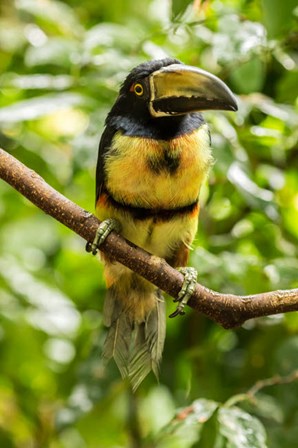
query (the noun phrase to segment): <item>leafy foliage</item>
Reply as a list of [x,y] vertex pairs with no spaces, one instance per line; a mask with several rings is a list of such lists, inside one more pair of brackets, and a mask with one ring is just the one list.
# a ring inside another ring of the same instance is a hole
[[163,448],[176,446],[213,448],[211,447],[236,448],[266,448],[266,437],[264,428],[260,421],[246,412],[237,407],[229,407],[210,400],[202,399],[198,399],[187,408],[181,410],[164,430],[160,432],[158,446]]
[[[201,197],[202,209],[200,227],[191,262],[198,268],[201,283],[223,292],[252,293],[273,289],[298,287],[298,191],[297,44],[297,9],[295,1],[247,0],[173,0],[115,1],[2,0],[0,20],[0,144],[69,198],[92,211],[94,206],[94,174],[97,146],[107,112],[114,100],[121,82],[131,68],[144,60],[170,55],[213,72],[226,81],[239,98],[239,112],[235,114],[211,112],[204,115],[210,125],[216,162]],[[244,401],[229,407],[226,400],[250,388],[257,380],[277,374],[285,375],[298,368],[298,318],[296,313],[251,321],[236,331],[226,331],[194,313],[188,312],[185,318],[169,320],[160,384],[150,377],[132,398],[113,365],[104,366],[100,357],[104,333],[101,314],[104,291],[101,265],[84,252],[84,244],[79,238],[37,210],[8,186],[1,182],[0,197],[1,232],[0,237],[0,446],[68,448],[132,446],[165,448],[210,447],[296,447],[298,432],[297,382],[267,388],[257,394],[255,402]]]

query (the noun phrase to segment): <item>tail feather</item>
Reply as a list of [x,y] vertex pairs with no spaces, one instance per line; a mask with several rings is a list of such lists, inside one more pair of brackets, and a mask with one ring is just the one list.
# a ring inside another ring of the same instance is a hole
[[131,326],[129,320],[125,316],[121,316],[121,318],[118,318],[114,321],[113,321],[108,333],[104,346],[103,351],[103,357],[107,360],[114,358],[115,361],[123,378],[125,378],[128,374],[128,365],[127,360],[129,355],[130,343],[130,338]]
[[157,291],[156,308],[149,314],[147,319],[145,323],[145,337],[147,344],[149,350],[151,354],[152,371],[158,379],[159,365],[162,355],[166,333],[166,328],[165,321],[166,323],[165,303],[160,291]]
[[109,329],[103,349],[103,358],[107,360],[114,358],[115,361],[123,378],[128,375],[128,369],[127,360],[129,356],[130,344],[131,323],[128,318],[123,312],[122,307],[120,302],[115,300],[113,296],[112,291],[108,291],[105,301],[104,308],[104,324],[109,327]]
[[158,379],[158,372],[164,344],[165,334],[165,304],[164,300],[159,292],[155,292],[155,299],[154,308],[145,317],[143,322],[136,321],[127,311],[122,301],[115,297],[115,292],[110,289],[107,296],[104,311],[106,324],[109,328],[103,351],[103,357],[108,360],[113,357],[123,378],[128,378],[134,391],[149,373],[152,370]]
[[132,334],[133,342],[132,340],[131,351],[129,362],[128,377],[134,392],[144,379],[150,372],[152,369],[151,364],[152,366],[151,354],[146,340],[145,329],[145,322],[135,325],[134,332],[136,334]]

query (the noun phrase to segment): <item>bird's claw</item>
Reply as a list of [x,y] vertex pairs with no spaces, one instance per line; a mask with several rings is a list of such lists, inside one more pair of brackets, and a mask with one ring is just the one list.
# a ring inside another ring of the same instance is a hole
[[117,220],[110,218],[105,220],[98,226],[95,237],[92,243],[91,242],[87,242],[86,247],[86,251],[92,253],[92,255],[96,255],[100,246],[105,240],[110,233],[114,230],[119,233],[121,229],[121,225],[120,224]]
[[178,269],[184,276],[184,281],[181,289],[176,299],[174,299],[174,302],[179,302],[179,303],[176,309],[169,317],[171,318],[175,317],[179,315],[184,315],[185,313],[184,308],[194,292],[196,284],[197,276],[197,272],[194,268],[190,267],[184,267]]

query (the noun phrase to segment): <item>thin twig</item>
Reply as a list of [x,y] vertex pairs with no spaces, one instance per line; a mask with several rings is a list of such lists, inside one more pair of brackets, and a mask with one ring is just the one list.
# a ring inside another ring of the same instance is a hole
[[256,402],[256,394],[264,388],[278,385],[289,384],[293,382],[298,380],[298,370],[294,370],[294,371],[287,375],[286,376],[276,375],[272,377],[261,380],[259,380],[249,389],[246,392],[232,396],[232,397],[225,402],[225,407],[231,407],[240,402],[245,401]]
[[[87,241],[93,241],[97,229],[100,222],[96,217],[63,196],[45,182],[40,176],[0,148],[0,177],[42,210],[71,229]],[[231,294],[223,294],[209,289],[198,283],[195,291],[188,305],[192,308],[204,314],[225,328],[231,328],[239,326],[248,319],[276,314],[284,312],[298,311],[298,289],[281,290],[246,296],[238,296]],[[183,280],[183,275],[173,268],[162,259],[147,252],[113,232],[112,232],[101,246],[102,252],[108,253],[111,258],[121,263],[145,278],[170,295],[176,298],[182,286]]]
[[298,370],[296,370],[285,376],[277,375],[276,375],[272,377],[257,381],[247,392],[247,396],[248,395],[252,397],[256,395],[262,388],[278,385],[288,384],[298,380]]

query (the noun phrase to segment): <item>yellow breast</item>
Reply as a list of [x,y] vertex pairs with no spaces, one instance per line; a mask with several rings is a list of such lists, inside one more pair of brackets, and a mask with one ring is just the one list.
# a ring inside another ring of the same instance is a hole
[[[164,208],[168,209],[190,204],[197,200],[201,185],[209,170],[212,160],[207,125],[203,125],[199,129],[168,141],[139,137],[124,136],[119,130],[113,139],[112,145],[107,155],[106,171],[107,179],[107,189],[117,201],[140,207],[157,208]],[[173,166],[167,168],[167,159]]]

